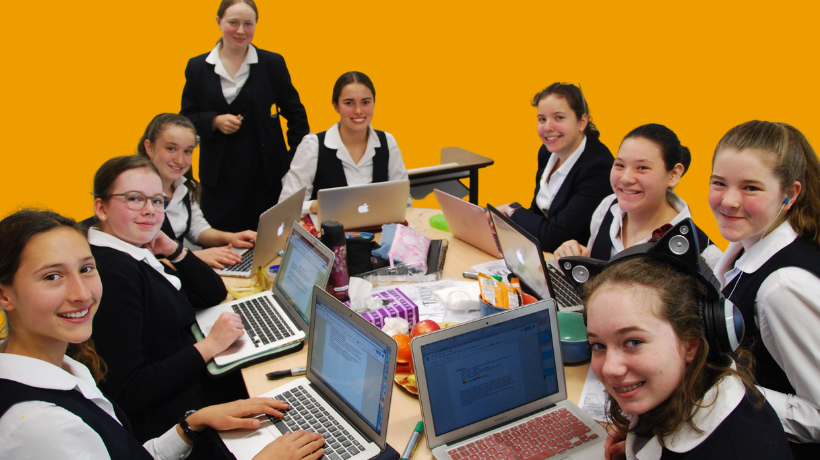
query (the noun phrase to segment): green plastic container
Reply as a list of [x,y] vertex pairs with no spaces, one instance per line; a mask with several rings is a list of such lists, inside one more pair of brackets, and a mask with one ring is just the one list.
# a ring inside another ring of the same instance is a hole
[[431,217],[429,220],[429,223],[431,227],[447,232],[451,232],[450,231],[449,227],[445,219],[443,214],[440,213]]

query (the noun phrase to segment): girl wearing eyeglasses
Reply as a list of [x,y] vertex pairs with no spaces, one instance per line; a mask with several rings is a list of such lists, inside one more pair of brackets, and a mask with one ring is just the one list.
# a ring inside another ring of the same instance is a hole
[[256,231],[226,232],[213,228],[205,218],[200,207],[200,199],[201,185],[195,180],[191,171],[193,151],[196,146],[196,129],[190,120],[184,116],[170,113],[162,113],[153,118],[147,127],[137,147],[137,154],[150,159],[158,171],[162,180],[163,192],[169,198],[162,229],[164,233],[181,242],[183,238],[206,249],[194,251],[197,257],[217,269],[223,269],[225,265],[231,265],[241,262],[241,257],[230,248],[251,248],[256,238]]
[[[165,216],[162,179],[149,159],[135,155],[111,158],[98,169],[94,181],[94,208],[99,224],[89,230],[88,238],[106,293],[104,306],[95,319],[93,337],[100,355],[108,365],[110,371],[100,387],[122,407],[133,424],[135,438],[143,441],[160,435],[186,411],[247,396],[239,373],[219,380],[209,380],[205,364],[244,333],[239,314],[223,313],[206,339],[197,343],[191,332],[195,310],[212,306],[224,300],[227,294],[223,283],[214,270],[160,230]],[[157,256],[165,257],[173,269],[158,261]]]

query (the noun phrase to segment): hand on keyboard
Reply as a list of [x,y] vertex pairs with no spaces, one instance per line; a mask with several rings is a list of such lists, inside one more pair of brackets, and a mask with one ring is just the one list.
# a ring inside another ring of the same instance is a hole
[[310,460],[316,460],[324,455],[324,451],[323,447],[325,443],[323,437],[319,434],[300,430],[295,432],[289,432],[285,434],[266,446],[261,452],[254,457],[254,460],[270,459],[285,460],[297,460],[301,459]]
[[231,250],[231,245],[226,245],[228,246],[215,247],[194,251],[195,255],[210,266],[217,269],[222,269],[226,266],[232,266],[242,261],[242,257]]
[[211,360],[215,356],[226,349],[244,334],[244,327],[240,314],[229,312],[223,312],[216,321],[206,338],[194,345],[203,357],[206,362]]

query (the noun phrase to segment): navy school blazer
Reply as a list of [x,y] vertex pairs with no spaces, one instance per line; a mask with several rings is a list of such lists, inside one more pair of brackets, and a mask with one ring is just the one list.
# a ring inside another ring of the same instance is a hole
[[[258,63],[250,65],[249,83],[252,85],[256,126],[256,136],[263,153],[263,166],[267,185],[274,186],[281,183],[281,179],[289,169],[292,156],[285,143],[279,115],[284,116],[288,122],[288,143],[292,153],[310,129],[306,112],[292,83],[284,58],[278,54],[257,48]],[[214,71],[215,66],[205,62],[209,52],[190,59],[185,70],[186,83],[183,90],[180,114],[184,115],[192,121],[201,139],[199,176],[202,183],[211,187],[216,186],[228,136],[212,127],[213,118],[221,114],[229,113],[229,105],[223,95],[219,76]]]

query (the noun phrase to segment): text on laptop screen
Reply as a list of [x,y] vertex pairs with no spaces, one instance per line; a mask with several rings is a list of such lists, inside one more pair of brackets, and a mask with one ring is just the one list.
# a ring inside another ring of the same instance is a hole
[[493,221],[506,264],[534,293],[540,299],[546,299],[552,297],[548,287],[542,261],[542,255],[539,248],[530,240],[497,216],[493,216]]
[[276,278],[275,287],[296,310],[306,323],[310,324],[310,299],[314,285],[320,285],[325,278],[328,271],[330,262],[328,258],[324,255],[309,241],[295,229],[293,229],[283,255],[279,272]]
[[313,332],[310,368],[312,373],[361,417],[365,420],[370,427],[380,434],[385,410],[389,410],[385,405],[387,386],[393,384],[389,379],[390,370],[389,365],[391,353],[396,353],[388,344],[345,317],[339,315],[323,303],[322,299],[317,297],[315,322]]
[[431,410],[436,437],[559,392],[557,372],[548,310],[535,313],[482,328],[445,340],[421,346]]

